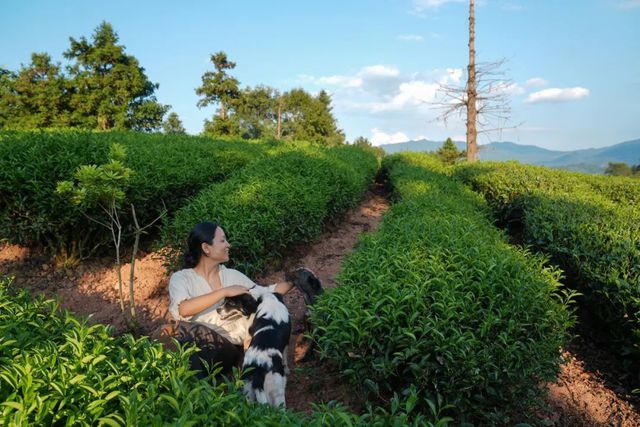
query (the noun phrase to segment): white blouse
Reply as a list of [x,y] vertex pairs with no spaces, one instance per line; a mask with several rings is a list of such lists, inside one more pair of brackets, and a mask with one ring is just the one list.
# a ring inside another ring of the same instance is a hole
[[[188,317],[180,316],[178,307],[181,302],[188,299],[211,293],[212,289],[205,278],[196,273],[191,267],[173,273],[170,279],[169,286],[170,301],[169,311],[173,319],[201,323],[212,329],[235,344],[242,344],[249,335],[248,331],[254,316],[221,320],[216,309],[224,303],[224,299],[197,314]],[[220,265],[219,276],[222,287],[238,285],[250,288],[256,285],[252,280],[239,271]],[[276,283],[268,287],[271,292],[275,291]]]

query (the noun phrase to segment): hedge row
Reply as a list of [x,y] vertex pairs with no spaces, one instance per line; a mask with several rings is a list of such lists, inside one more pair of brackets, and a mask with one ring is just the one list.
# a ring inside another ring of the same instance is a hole
[[[131,223],[129,203],[135,203],[138,218],[143,225],[162,212],[164,202],[170,214],[183,204],[184,200],[212,182],[222,180],[260,155],[269,146],[256,144],[230,141],[214,141],[208,138],[127,132],[95,132],[70,130],[66,131],[5,131],[0,133],[0,237],[16,243],[33,247],[43,247],[53,253],[65,250],[85,254],[97,245],[109,244],[110,238],[106,229],[88,219],[67,200],[55,193],[57,182],[63,180],[73,180],[76,169],[81,165],[106,163],[111,144],[118,143],[124,146],[127,153],[126,165],[134,171],[123,209],[123,226],[128,227]],[[88,212],[96,218],[103,219],[104,215],[98,209]]]
[[[616,192],[621,184],[628,184],[627,180],[582,175],[584,182],[554,186],[545,184],[549,178],[558,172],[514,164],[492,165],[485,173],[480,172],[481,166],[458,166],[454,174],[460,177],[492,201],[498,214],[521,226],[524,242],[549,255],[564,269],[570,273],[577,287],[584,295],[585,304],[606,326],[608,336],[621,355],[628,356],[636,371],[640,365],[640,210],[637,202],[631,201],[640,190],[640,183],[635,183],[624,196]],[[607,183],[610,179],[611,185],[593,186],[594,181]],[[512,173],[521,169],[527,170],[526,174]]]
[[[508,414],[523,414],[543,391],[543,383],[556,377],[561,360],[560,351],[574,318],[568,307],[572,295],[559,291],[558,271],[546,266],[544,260],[508,245],[502,233],[491,224],[488,208],[481,197],[438,171],[444,167],[428,155],[413,153],[386,157],[383,163],[399,199],[386,214],[378,231],[362,238],[356,250],[343,264],[336,288],[326,292],[314,307],[311,320],[315,327],[313,336],[322,357],[334,361],[354,384],[363,384],[382,399],[394,392],[401,395],[413,386],[420,395],[435,399],[439,396],[455,407],[456,422],[513,423]],[[428,403],[418,402],[418,408],[428,410]]]
[[462,163],[455,170],[455,176],[471,186],[475,190],[481,192],[493,209],[507,216],[514,201],[521,195],[529,192],[534,189],[540,189],[546,192],[576,192],[594,194],[621,205],[631,205],[640,206],[640,181],[627,177],[612,177],[600,175],[594,175],[549,168],[541,166],[527,165],[512,161],[507,162],[477,162],[472,164]]
[[[105,325],[88,326],[67,312],[59,310],[56,303],[39,298],[33,301],[26,292],[14,293],[8,280],[0,279],[0,401],[0,420],[3,425],[28,426],[34,425],[113,426],[215,425],[234,426],[401,426],[410,425],[409,416],[411,408],[397,406],[394,411],[370,408],[364,415],[355,415],[336,405],[318,406],[312,414],[295,413],[249,402],[240,394],[240,382],[215,383],[208,380],[199,380],[189,368],[189,357],[194,348],[179,348],[177,352],[170,352],[145,337],[138,339],[128,335],[113,338]],[[424,417],[413,418],[414,425],[433,425]],[[447,420],[441,419],[440,426]]]
[[334,148],[308,147],[288,150],[253,163],[225,182],[211,185],[178,211],[173,222],[162,230],[163,246],[173,249],[167,252],[170,263],[176,266],[190,230],[197,223],[206,220],[216,221],[223,227],[232,246],[232,264],[250,275],[262,270],[270,261],[281,259],[284,250],[291,245],[307,242],[318,236],[323,229],[325,221],[355,205],[371,183],[378,168],[378,160],[371,151],[349,146]]

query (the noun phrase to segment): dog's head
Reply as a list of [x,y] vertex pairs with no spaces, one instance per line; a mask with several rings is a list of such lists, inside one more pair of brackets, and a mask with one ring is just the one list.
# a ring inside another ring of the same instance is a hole
[[306,304],[310,305],[314,304],[317,296],[323,293],[323,289],[320,281],[314,273],[309,269],[301,267],[285,274],[285,279],[295,285],[303,294]]
[[221,320],[225,320],[233,317],[240,316],[248,317],[256,312],[259,302],[252,293],[245,293],[237,296],[226,298],[224,303],[219,307],[217,308],[217,312]]

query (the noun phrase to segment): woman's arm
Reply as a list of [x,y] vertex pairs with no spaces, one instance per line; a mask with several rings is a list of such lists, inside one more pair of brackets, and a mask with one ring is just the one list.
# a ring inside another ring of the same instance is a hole
[[196,314],[210,307],[225,298],[236,296],[249,291],[246,287],[238,285],[230,286],[219,289],[207,294],[183,300],[178,307],[179,314],[183,317],[188,317]]

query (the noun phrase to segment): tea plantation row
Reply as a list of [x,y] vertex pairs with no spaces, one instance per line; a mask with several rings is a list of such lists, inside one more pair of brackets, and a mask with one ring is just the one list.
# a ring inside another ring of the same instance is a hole
[[559,272],[547,266],[544,260],[507,244],[504,235],[491,223],[489,210],[481,197],[441,172],[444,166],[424,154],[403,154],[384,158],[383,163],[398,200],[386,214],[378,231],[361,239],[357,248],[347,259],[338,278],[338,287],[325,293],[314,307],[311,320],[315,327],[313,336],[322,357],[336,363],[355,386],[363,386],[370,396],[384,402],[394,393],[401,397],[412,390],[425,399],[416,401],[417,412],[428,411],[439,398],[455,407],[450,411],[457,422],[470,421],[483,424],[520,422],[508,416],[515,414],[523,418],[544,391],[543,382],[555,380],[561,361],[559,348],[565,343],[573,317],[569,308],[571,295],[560,291]]
[[640,183],[631,179],[578,174],[513,163],[489,163],[476,165],[461,165],[455,168],[454,175],[485,196],[500,220],[512,226],[520,227],[524,243],[552,256],[554,261],[571,274],[570,278],[584,295],[584,304],[602,323],[618,353],[626,357],[629,367],[637,373],[640,367]]
[[248,166],[223,183],[211,184],[177,212],[174,220],[162,230],[162,245],[173,250],[167,252],[171,264],[177,265],[187,235],[194,224],[204,220],[217,220],[225,230],[232,245],[232,264],[245,273],[251,275],[262,270],[268,262],[282,257],[284,249],[294,244],[307,242],[318,236],[324,227],[324,223],[357,203],[372,182],[378,168],[378,161],[373,152],[356,147],[348,146],[328,149],[311,146],[284,151],[267,157]]
[[[60,311],[55,303],[38,298],[34,300],[25,292],[15,293],[9,281],[0,278],[0,425],[33,426],[63,425],[82,426],[161,426],[170,425],[189,426],[212,425],[237,426],[401,426],[410,425],[406,409],[398,407],[393,411],[372,407],[363,415],[355,415],[340,407],[318,406],[312,414],[296,413],[247,402],[235,383],[216,383],[200,380],[189,369],[189,356],[194,349],[187,348],[172,352],[163,350],[162,346],[146,338],[136,339],[129,334],[113,338],[104,325],[88,326],[65,311]],[[431,425],[422,417],[412,420],[417,425]]]
[[[165,204],[171,216],[185,200],[213,182],[223,180],[252,161],[274,148],[273,144],[226,141],[216,141],[206,138],[125,132],[96,132],[71,130],[67,131],[0,131],[0,239],[32,247],[43,247],[51,253],[72,252],[76,255],[86,255],[99,246],[105,247],[110,244],[110,236],[107,230],[84,215],[66,199],[56,193],[57,182],[64,180],[73,180],[76,169],[82,165],[98,165],[106,163],[110,147],[114,142],[123,145],[127,153],[126,166],[134,170],[130,186],[126,189],[126,198],[121,217],[125,231],[131,227],[132,219],[129,214],[129,203],[135,204],[138,218],[142,225],[158,216]],[[103,220],[104,214],[97,208],[87,212],[91,217]]]

